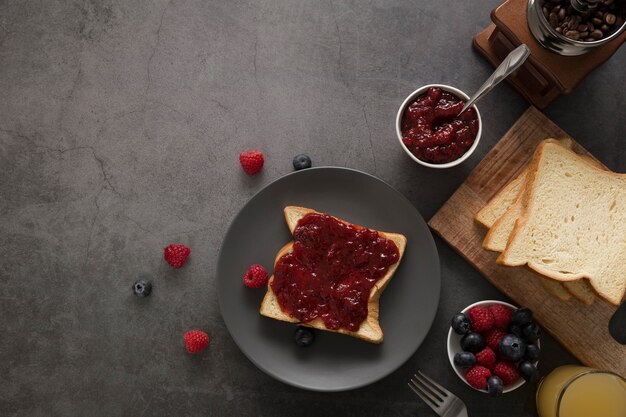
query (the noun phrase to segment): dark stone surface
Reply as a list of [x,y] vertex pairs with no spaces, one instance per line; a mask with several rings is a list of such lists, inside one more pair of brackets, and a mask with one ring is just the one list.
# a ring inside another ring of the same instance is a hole
[[[415,1],[119,1],[0,1],[0,384],[0,416],[197,416],[204,415],[309,416],[435,416],[405,385],[413,371],[420,367],[467,401],[471,416],[534,416],[534,390],[528,385],[495,401],[465,387],[448,366],[444,344],[450,314],[478,299],[505,298],[439,239],[443,282],[440,308],[429,337],[410,361],[383,381],[356,391],[332,394],[312,393],[289,387],[266,376],[241,354],[224,327],[216,300],[214,269],[219,246],[227,225],[245,201],[265,184],[292,170],[292,156],[308,152],[315,165],[347,166],[375,174],[404,193],[428,219],[528,106],[509,86],[501,85],[480,103],[485,126],[478,151],[460,167],[440,172],[416,166],[398,147],[393,122],[398,105],[415,87],[441,81],[471,92],[490,74],[491,67],[471,49],[471,37],[489,23],[489,12],[499,2]],[[624,83],[625,48],[592,75],[574,93],[555,102],[546,113],[612,169],[626,170],[623,127],[626,123]],[[208,330],[213,340],[204,354],[189,358],[182,346],[182,333],[193,326]],[[250,179],[238,168],[238,152],[258,147],[268,154],[263,174]],[[162,247],[175,240],[193,247],[189,264],[176,272],[161,260]],[[542,372],[575,360],[548,336],[543,337]],[[139,300],[132,295],[131,284],[142,274],[150,275],[155,286],[151,298]]]

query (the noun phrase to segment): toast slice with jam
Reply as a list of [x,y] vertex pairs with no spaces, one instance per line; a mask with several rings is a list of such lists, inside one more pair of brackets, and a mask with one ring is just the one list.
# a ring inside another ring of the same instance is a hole
[[278,320],[294,323],[322,330],[345,334],[373,343],[382,343],[383,333],[379,323],[379,298],[394,275],[405,251],[407,239],[404,235],[368,229],[308,208],[289,206],[284,209],[285,218],[294,240],[279,250],[275,258],[273,275],[269,279],[268,287],[260,308],[261,315]]

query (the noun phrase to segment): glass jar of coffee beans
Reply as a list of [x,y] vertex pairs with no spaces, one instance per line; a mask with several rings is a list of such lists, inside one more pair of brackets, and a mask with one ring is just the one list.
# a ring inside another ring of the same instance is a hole
[[[626,13],[626,0],[587,0],[590,7],[587,11],[581,12],[574,8],[571,0],[529,0],[528,16],[529,26],[533,34],[541,44],[563,55],[579,55],[588,51],[593,47],[601,45],[618,36],[626,27],[625,21]],[[572,0],[579,2],[585,2],[585,0]]]
[[617,28],[623,24],[623,19],[621,6],[623,2],[612,0],[605,0],[598,4],[596,8],[584,13],[579,12],[573,8],[569,0],[552,0],[545,1],[542,7],[542,12],[554,30],[570,39],[591,42],[601,39],[609,35]]

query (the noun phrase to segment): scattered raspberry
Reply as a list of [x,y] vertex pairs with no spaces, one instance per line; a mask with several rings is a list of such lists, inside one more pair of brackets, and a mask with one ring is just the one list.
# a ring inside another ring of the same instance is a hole
[[496,356],[493,350],[489,347],[485,347],[484,349],[479,352],[475,354],[476,360],[476,364],[484,367],[490,370],[493,370],[496,363]]
[[240,163],[245,173],[249,175],[254,175],[260,172],[264,164],[264,156],[262,152],[257,150],[254,150],[241,153],[239,157]]
[[491,376],[491,372],[486,368],[482,366],[476,365],[469,370],[465,376],[468,383],[473,387],[479,389],[485,389],[487,385],[487,379]]
[[501,378],[505,386],[515,383],[520,377],[520,375],[514,363],[508,362],[500,362],[495,365],[493,374]]
[[512,311],[507,307],[503,305],[499,304],[495,304],[488,307],[493,316],[494,320],[495,327],[502,329],[507,329],[507,328],[511,321],[512,315]]
[[193,354],[199,352],[203,350],[207,347],[209,343],[209,339],[208,334],[200,330],[188,330],[184,335],[184,340],[186,348],[188,352]]
[[498,350],[500,342],[507,333],[503,329],[495,328],[486,333],[485,338],[486,343],[494,352]]
[[254,264],[249,267],[243,278],[245,286],[249,288],[259,288],[263,287],[267,285],[268,279],[268,274],[264,267],[258,264]]
[[469,310],[468,314],[472,325],[472,330],[476,332],[485,332],[492,329],[494,325],[494,318],[491,312],[485,307],[480,306],[476,306]]
[[185,263],[187,259],[191,252],[190,248],[184,245],[175,243],[177,244],[171,244],[164,249],[164,258],[170,266],[177,269],[182,267]]

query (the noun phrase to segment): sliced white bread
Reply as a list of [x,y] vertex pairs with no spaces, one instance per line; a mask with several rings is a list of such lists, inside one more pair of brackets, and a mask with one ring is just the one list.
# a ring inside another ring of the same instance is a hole
[[[299,324],[313,328],[345,334],[373,343],[381,343],[384,337],[379,322],[379,299],[382,293],[392,278],[401,260],[406,247],[406,237],[401,234],[377,231],[380,235],[394,242],[399,250],[399,257],[397,262],[390,266],[387,272],[371,289],[368,301],[368,313],[366,318],[361,324],[359,329],[355,332],[344,329],[329,330],[321,319],[317,318],[309,322],[303,323],[282,310],[276,296],[271,287],[274,278],[273,274],[270,278],[266,292],[260,308],[260,314],[273,319]],[[292,235],[300,219],[310,213],[319,213],[311,209],[293,206],[289,206],[284,209],[285,218]],[[281,249],[276,256],[274,266],[282,256],[292,251],[294,241],[290,242]],[[357,228],[361,227],[337,218],[336,219]]]
[[[475,219],[481,224],[490,230],[508,210],[517,203],[518,198],[523,191],[526,184],[526,177],[528,173],[528,164],[521,172],[506,185],[476,214]],[[488,233],[483,242],[483,248],[493,251],[502,252],[506,246],[510,232],[513,230],[514,223],[509,220],[519,218],[519,206],[508,214],[506,218],[503,218],[493,230]],[[547,278],[542,275],[537,274],[537,277],[545,289],[550,293],[562,301],[570,301],[573,293],[560,282]],[[559,144],[571,149],[573,142],[571,138],[563,138],[558,140]],[[577,287],[573,283],[571,287]],[[583,293],[584,289],[578,291]],[[587,286],[583,282],[582,286]]]
[[[491,228],[495,223],[516,201],[518,196],[525,186],[528,168],[528,164],[521,172],[498,192],[475,216],[475,220],[487,228]],[[571,150],[573,143],[571,138],[563,138],[555,140],[561,145]],[[546,139],[552,141],[555,139]]]
[[526,187],[521,200],[521,214],[516,222],[505,249],[498,259],[498,263],[511,266],[527,265],[539,273],[559,281],[571,281],[587,278],[597,293],[613,304],[619,304],[623,297],[626,287],[626,175],[613,173],[602,169],[573,152],[551,141],[544,141],[538,146],[530,166]]

